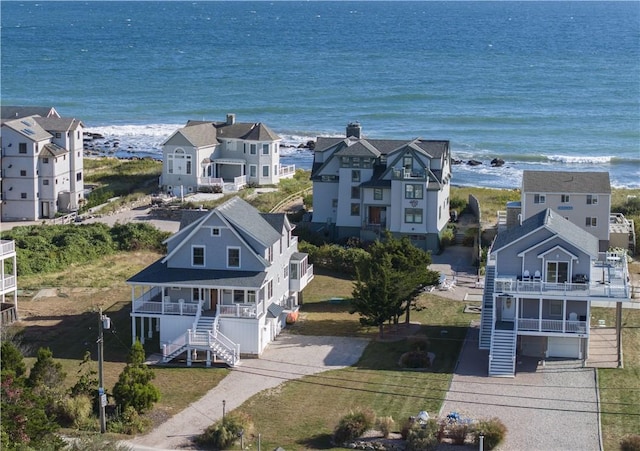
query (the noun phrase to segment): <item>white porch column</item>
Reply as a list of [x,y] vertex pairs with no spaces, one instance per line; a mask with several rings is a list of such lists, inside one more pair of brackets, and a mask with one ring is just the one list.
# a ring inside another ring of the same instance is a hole
[[567,298],[563,299],[562,319],[562,332],[565,333],[566,331],[566,306],[567,300],[565,299]]
[[148,338],[151,339],[152,339],[153,333],[153,318],[151,317],[149,317],[148,326]]
[[541,326],[542,320],[543,306],[543,302],[542,298],[538,298],[539,309],[538,327],[538,331],[540,332],[542,328]]
[[141,317],[140,326],[140,340],[142,345],[146,344],[145,343],[144,323],[144,317]]
[[211,367],[211,351],[209,350],[207,350],[206,363],[206,367]]
[[191,350],[189,346],[187,349],[186,355],[187,353],[187,366],[190,367],[191,367],[192,363],[191,356]]
[[135,343],[136,339],[136,317],[134,316],[133,315],[131,319],[132,321],[132,345]]
[[135,312],[135,298],[136,300],[135,291],[135,285],[132,285],[131,288],[132,309],[132,312]]

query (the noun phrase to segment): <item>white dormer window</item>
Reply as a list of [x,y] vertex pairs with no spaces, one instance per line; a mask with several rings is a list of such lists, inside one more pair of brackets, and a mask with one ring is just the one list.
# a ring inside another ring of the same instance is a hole
[[205,247],[203,246],[192,246],[192,266],[197,267],[201,267],[205,266]]

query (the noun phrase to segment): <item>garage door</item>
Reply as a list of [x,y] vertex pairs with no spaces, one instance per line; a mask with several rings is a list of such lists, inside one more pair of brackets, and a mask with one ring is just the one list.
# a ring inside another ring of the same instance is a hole
[[580,338],[549,337],[548,340],[547,353],[547,357],[574,358],[581,358],[580,345]]

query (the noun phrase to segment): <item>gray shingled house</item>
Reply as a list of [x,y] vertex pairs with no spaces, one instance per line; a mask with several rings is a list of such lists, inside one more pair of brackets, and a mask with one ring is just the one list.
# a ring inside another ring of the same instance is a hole
[[165,362],[185,354],[188,366],[198,353],[209,366],[215,358],[233,366],[237,364],[241,355],[259,355],[286,325],[287,319],[292,320],[296,318],[302,291],[313,278],[313,266],[309,265],[307,255],[297,251],[297,238],[291,234],[293,228],[284,214],[261,213],[239,197],[234,197],[213,210],[192,212],[179,231],[166,240],[168,254],[126,281],[132,288],[132,340],[158,339]]

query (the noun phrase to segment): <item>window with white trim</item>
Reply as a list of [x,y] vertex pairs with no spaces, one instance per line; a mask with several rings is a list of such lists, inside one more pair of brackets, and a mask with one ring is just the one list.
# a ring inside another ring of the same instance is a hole
[[262,168],[262,173],[263,177],[269,177],[269,171],[270,167],[268,165],[264,165]]
[[268,155],[269,153],[269,144],[263,144],[262,147],[262,154],[264,155]]
[[561,203],[569,203],[570,201],[570,196],[567,194],[562,194],[561,197]]
[[257,153],[257,145],[255,144],[251,144],[250,147],[250,154],[252,155],[256,155]]
[[253,178],[257,177],[257,166],[255,165],[250,165],[249,168],[249,176]]
[[543,194],[535,194],[534,197],[534,203],[537,204],[544,204],[546,201],[546,196]]
[[177,149],[172,153],[168,153],[167,156],[168,174],[186,175],[191,175],[192,171],[192,156],[185,153],[184,149]]
[[205,265],[205,247],[203,246],[194,246],[196,245],[192,246],[192,266],[196,266],[200,267]]
[[423,197],[423,185],[419,184],[406,184],[405,187],[405,199],[422,199]]
[[360,170],[352,170],[352,182],[360,182]]
[[380,188],[374,188],[373,192],[373,196],[374,200],[383,200],[383,190]]
[[587,195],[586,201],[587,205],[594,205],[598,204],[598,196],[589,194],[590,195]]
[[211,229],[211,235],[214,237],[219,237],[221,234],[221,232],[220,228],[216,227],[215,227]]
[[238,247],[228,247],[227,250],[227,267],[232,268],[239,268],[240,266],[240,248]]
[[597,218],[595,217],[586,217],[585,225],[588,227],[597,227]]
[[405,211],[405,223],[422,223],[423,211],[422,209],[414,208],[406,208]]

